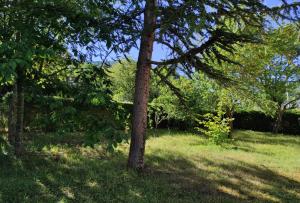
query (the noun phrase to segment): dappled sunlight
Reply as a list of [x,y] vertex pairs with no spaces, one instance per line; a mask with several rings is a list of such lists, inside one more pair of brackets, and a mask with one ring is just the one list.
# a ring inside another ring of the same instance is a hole
[[222,192],[233,196],[237,198],[245,199],[248,198],[244,195],[240,194],[238,190],[235,190],[229,187],[223,186],[225,185],[221,185],[217,187],[218,190]]
[[72,199],[74,200],[75,198],[75,196],[71,188],[67,187],[63,187],[62,189],[61,187],[61,191],[67,198]]
[[[161,157],[166,157],[164,161],[160,161],[161,165],[158,167],[157,165],[153,166],[159,174],[163,173],[165,175],[169,174],[176,177],[176,179],[181,188],[185,190],[198,190],[195,188],[206,188],[205,195],[214,194],[223,196],[222,192],[233,197],[230,198],[239,198],[247,200],[256,200],[276,202],[280,202],[286,199],[294,200],[299,198],[300,188],[300,181],[292,179],[267,168],[253,165],[246,162],[242,162],[237,160],[224,160],[221,162],[204,158],[198,159],[197,162],[201,162],[200,167],[197,166],[191,162],[187,161],[181,157],[174,158],[174,156],[165,154]],[[159,159],[158,157],[149,156],[151,161]],[[191,183],[195,184],[192,188],[188,187]],[[188,182],[185,186],[183,181]]]
[[[155,141],[153,148],[157,148],[156,151],[152,149],[150,157],[154,154],[158,154],[160,158],[166,157],[167,162],[161,161],[151,158],[154,168],[160,168],[168,174],[179,173],[182,165],[184,169],[181,173],[187,175],[186,171],[194,170],[193,174],[191,179],[195,180],[197,175],[206,180],[205,182],[216,183],[215,192],[219,190],[232,196],[244,199],[255,199],[263,201],[280,202],[286,199],[299,199],[300,189],[300,178],[295,178],[298,168],[288,169],[292,172],[285,171],[285,164],[274,162],[277,155],[280,159],[280,153],[285,152],[281,150],[293,150],[297,142],[290,145],[283,145],[284,148],[276,152],[277,148],[273,148],[269,151],[257,147],[255,143],[251,143],[245,146],[243,136],[246,135],[252,139],[260,139],[261,142],[269,142],[272,147],[272,143],[268,135],[264,141],[263,133],[259,133],[239,131],[235,133],[236,139],[233,143],[226,146],[224,151],[217,155],[213,151],[216,147],[206,146],[212,150],[208,157],[203,152],[203,146],[199,146],[203,141],[195,136],[191,139],[192,147],[190,147],[188,153],[184,153],[186,149],[179,148],[173,145],[172,141],[175,141],[176,136],[171,139],[167,137]],[[275,142],[287,140],[299,140],[299,138],[285,136],[281,136]],[[169,140],[171,151],[161,150],[161,146]],[[286,162],[295,161],[297,166],[296,155],[290,154],[295,156],[289,158]],[[199,143],[197,152],[191,148],[198,146],[193,143]],[[190,160],[188,164],[183,162],[179,157],[183,159]],[[178,140],[182,145],[187,144],[182,140],[178,138]],[[177,149],[176,155],[172,149],[173,147]],[[200,180],[199,187],[203,184]],[[160,167],[157,163],[161,163]],[[222,150],[222,147],[217,151]]]
[[[18,161],[11,157],[7,157],[7,165],[1,165],[0,200],[4,202],[14,194],[19,193],[19,196],[13,196],[14,202],[23,202],[26,198],[32,201],[54,202],[58,201],[95,202],[119,201],[132,202],[141,202],[145,199],[150,198],[152,202],[167,202],[176,199],[182,202],[239,202],[243,201],[254,202],[283,202],[300,200],[300,174],[299,167],[295,167],[298,163],[293,152],[290,158],[281,163],[275,161],[281,155],[271,150],[277,145],[270,145],[271,152],[266,151],[255,144],[251,143],[247,146],[249,150],[244,150],[245,145],[242,137],[249,132],[237,131],[235,135],[235,141],[224,146],[210,145],[203,137],[188,133],[178,132],[173,135],[165,135],[149,138],[146,151],[146,167],[144,173],[137,173],[126,169],[126,165],[128,149],[128,144],[123,144],[112,154],[106,153],[100,145],[92,148],[81,145],[72,146],[59,143],[55,144],[41,139],[38,145],[40,151],[28,152],[23,158]],[[249,137],[254,139],[263,138],[251,132]],[[282,146],[288,149],[293,149],[294,144]],[[283,166],[293,161],[295,165]],[[23,187],[31,189],[23,191]],[[12,191],[11,185],[16,186]]]
[[95,188],[99,187],[98,183],[96,181],[92,181],[90,180],[86,182],[86,185],[91,188]]

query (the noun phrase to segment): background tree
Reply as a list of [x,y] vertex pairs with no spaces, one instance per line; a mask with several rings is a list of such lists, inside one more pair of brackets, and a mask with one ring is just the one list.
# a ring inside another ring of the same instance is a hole
[[266,51],[271,55],[271,59],[267,65],[262,68],[261,74],[258,78],[258,82],[262,85],[263,90],[269,100],[275,103],[277,107],[276,114],[276,120],[274,124],[273,132],[277,134],[281,127],[283,113],[288,109],[296,108],[296,102],[300,100],[300,91],[299,87],[300,83],[300,66],[299,55],[300,57],[299,48],[300,48],[299,33],[296,25],[287,25],[270,32],[268,36],[267,43]]
[[109,70],[109,75],[112,79],[112,83],[113,99],[120,102],[133,102],[134,88],[135,87],[134,80],[136,69],[136,62],[132,60],[122,60],[121,62],[113,64],[111,68]]
[[229,64],[231,73],[238,74],[242,82],[240,87],[234,88],[242,90],[241,92],[240,99],[245,93],[250,100],[255,104],[252,108],[256,106],[266,113],[276,117],[276,121],[272,132],[277,133],[281,126],[282,116],[286,109],[295,107],[296,102],[299,100],[299,77],[300,73],[299,62],[299,36],[296,24],[289,24],[278,28],[267,31],[261,35],[264,43],[255,45],[249,44],[242,48],[238,48],[239,51],[232,60],[238,61],[240,65],[234,66]]

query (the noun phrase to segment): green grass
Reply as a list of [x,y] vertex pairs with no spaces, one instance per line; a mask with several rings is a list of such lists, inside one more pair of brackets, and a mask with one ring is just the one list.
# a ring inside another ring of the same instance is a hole
[[144,173],[139,174],[126,170],[126,161],[128,148],[127,144],[120,146],[115,154],[111,155],[106,154],[100,146],[93,149],[82,146],[82,137],[78,134],[66,136],[59,136],[52,134],[35,136],[27,141],[27,154],[20,160],[5,156],[0,157],[0,202],[44,202],[173,202],[289,202],[300,202],[300,137],[286,136],[248,131],[235,131],[234,136],[234,142],[221,147],[209,144],[206,139],[190,133],[159,131],[157,137],[150,136],[147,142],[146,155],[146,161],[147,165]]

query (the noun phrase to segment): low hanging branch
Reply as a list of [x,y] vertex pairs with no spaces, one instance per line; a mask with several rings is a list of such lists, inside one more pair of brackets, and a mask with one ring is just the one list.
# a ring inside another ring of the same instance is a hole
[[169,81],[167,77],[163,75],[160,71],[160,69],[158,66],[156,69],[152,69],[153,72],[157,75],[158,75],[162,82],[168,86],[178,98],[182,104],[184,104],[186,100],[186,99],[179,88],[178,88]]
[[296,97],[296,98],[292,100],[287,102],[287,103],[284,104],[283,109],[285,109],[291,104],[296,103],[299,99],[300,101],[300,96]]

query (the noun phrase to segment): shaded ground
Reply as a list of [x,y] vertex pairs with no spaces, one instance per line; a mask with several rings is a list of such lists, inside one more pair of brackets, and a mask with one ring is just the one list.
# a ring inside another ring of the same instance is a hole
[[28,142],[29,153],[20,160],[4,156],[0,157],[0,202],[152,202],[300,202],[300,137],[284,136],[248,131],[238,131],[234,133],[235,141],[222,147],[208,144],[206,140],[198,136],[187,133],[160,131],[157,137],[152,137],[147,141],[146,158],[147,166],[144,174],[138,174],[126,170],[126,157],[128,145],[121,146],[116,154],[112,155],[105,154],[100,146],[94,149],[81,146],[82,138],[78,135],[63,136],[51,135],[45,135],[37,136]]

